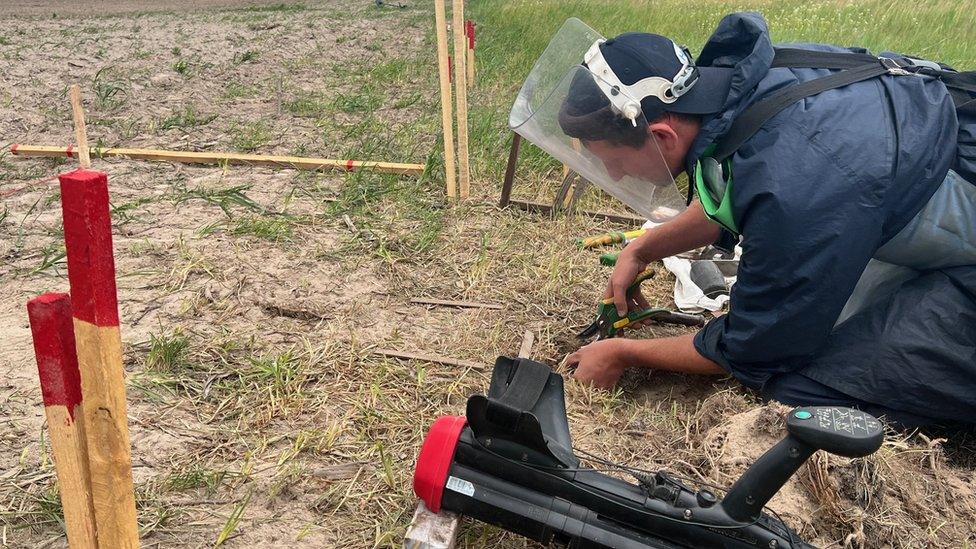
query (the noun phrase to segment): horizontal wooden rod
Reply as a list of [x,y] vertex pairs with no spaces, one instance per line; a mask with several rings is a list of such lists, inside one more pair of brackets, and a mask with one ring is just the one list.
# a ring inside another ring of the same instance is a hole
[[373,349],[372,354],[393,358],[442,364],[444,365],[483,370],[487,368],[486,364],[454,358],[424,353],[415,353],[396,350],[384,349]]
[[[424,165],[416,164],[300,157],[218,152],[200,152],[123,148],[103,148],[91,147],[91,157],[125,157],[129,159],[163,161],[186,163],[266,166],[304,170],[334,170],[347,171],[370,170],[378,172],[408,175],[421,175],[424,170]],[[78,152],[76,147],[62,147],[13,144],[10,148],[12,155],[27,157],[51,157],[76,158]]]
[[[647,220],[638,216],[623,214],[619,214],[608,212],[600,212],[577,210],[576,213],[625,225],[642,224]],[[506,204],[533,213],[553,215],[553,207],[549,204],[520,200],[509,200]]]

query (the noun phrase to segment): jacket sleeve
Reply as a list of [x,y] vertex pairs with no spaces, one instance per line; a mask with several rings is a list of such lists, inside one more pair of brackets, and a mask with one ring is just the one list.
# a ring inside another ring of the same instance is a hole
[[697,352],[721,365],[747,386],[757,389],[773,374],[799,369],[809,356],[821,348],[866,265],[878,247],[883,225],[884,174],[880,177],[859,173],[852,160],[857,153],[832,149],[819,132],[807,131],[799,122],[786,122],[756,135],[733,157],[733,208],[744,240],[737,281],[732,290],[729,313],[708,323],[694,338]]

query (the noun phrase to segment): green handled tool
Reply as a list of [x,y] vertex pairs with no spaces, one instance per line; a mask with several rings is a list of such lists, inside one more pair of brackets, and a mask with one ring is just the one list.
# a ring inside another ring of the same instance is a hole
[[[578,334],[579,338],[586,339],[598,334],[598,340],[614,337],[633,324],[648,319],[656,322],[689,326],[700,326],[704,324],[704,317],[699,315],[676,312],[661,308],[650,308],[639,311],[628,312],[625,316],[621,317],[618,313],[613,298],[608,298],[601,301],[596,319],[588,327]],[[628,298],[637,290],[642,282],[653,277],[656,272],[652,269],[647,269],[637,275],[635,280],[626,290]]]

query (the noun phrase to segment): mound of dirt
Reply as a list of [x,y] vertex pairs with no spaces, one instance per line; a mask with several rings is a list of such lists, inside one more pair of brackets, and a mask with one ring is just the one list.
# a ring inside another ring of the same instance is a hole
[[[971,470],[948,464],[941,444],[945,439],[932,440],[920,433],[911,436],[891,434],[877,454],[852,460],[818,451],[769,503],[769,507],[778,513],[805,539],[819,546],[868,547],[961,547],[974,540],[973,526],[976,522],[976,480]],[[785,430],[784,418],[788,408],[778,405],[768,405],[734,415],[705,433],[703,447],[712,466],[708,476],[724,483],[734,482],[761,454],[781,439]]]

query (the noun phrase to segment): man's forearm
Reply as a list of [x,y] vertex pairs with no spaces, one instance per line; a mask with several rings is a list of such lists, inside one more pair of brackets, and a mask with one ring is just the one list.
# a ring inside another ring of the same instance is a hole
[[695,199],[687,209],[671,220],[648,231],[629,245],[637,248],[638,257],[648,262],[656,260],[714,243],[718,239],[721,232],[720,226],[707,218],[699,201]]
[[694,345],[694,333],[682,336],[657,339],[628,339],[626,345],[626,352],[630,362],[629,366],[705,375],[718,375],[727,373],[719,365],[699,354]]

